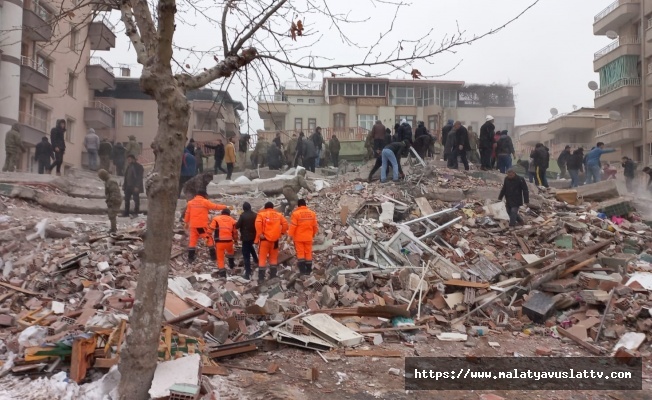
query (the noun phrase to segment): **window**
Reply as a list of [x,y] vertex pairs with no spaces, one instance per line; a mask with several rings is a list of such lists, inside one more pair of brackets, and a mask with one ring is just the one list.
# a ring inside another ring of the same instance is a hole
[[295,120],[294,124],[295,128],[294,129],[298,131],[302,130],[302,118],[295,118]]
[[316,119],[314,118],[309,118],[308,121],[308,129],[311,133],[312,132],[316,129],[317,124],[316,123]]
[[381,83],[331,83],[329,96],[344,96],[367,97],[384,97],[386,94],[386,85]]
[[78,39],[79,37],[78,30],[71,28],[70,35],[70,42],[69,46],[71,50],[76,51],[78,50]]
[[364,128],[368,130],[371,130],[377,119],[375,115],[358,115],[358,126]]
[[68,75],[67,94],[72,97],[74,97],[76,84],[76,76],[74,72],[70,71],[69,70]]
[[[37,53],[35,61],[36,63],[36,69],[41,73],[49,77],[53,77],[53,70],[52,72],[53,65],[52,61],[45,57]],[[51,78],[49,81],[50,85],[53,85],[53,81]]]
[[316,100],[314,99],[309,99],[309,104],[315,104],[316,102]]
[[34,127],[38,129],[43,132],[47,133],[47,126],[49,119],[50,110],[40,105],[36,104],[34,106],[33,112],[34,120],[33,118]]
[[125,111],[123,114],[123,126],[131,126],[138,127],[143,126],[143,112],[141,111]]
[[429,88],[418,88],[417,91],[418,96],[417,102],[417,106],[429,106],[435,104],[435,96],[436,90],[434,86]]
[[390,99],[391,105],[398,106],[415,106],[414,92],[414,88],[410,87],[390,87]]
[[72,143],[73,142],[75,127],[75,120],[67,116],[66,120],[66,124],[65,141],[68,142]]
[[455,108],[457,105],[457,92],[454,90],[445,90],[437,89],[437,104],[445,108]]
[[415,129],[414,120],[415,120],[415,116],[411,116],[399,115],[400,116],[396,116],[396,123],[400,124],[401,122],[401,120],[405,119],[410,126],[414,129]]
[[297,98],[297,103],[304,103],[304,99],[300,98],[298,100]]
[[428,117],[428,128],[431,132],[432,133],[438,132],[438,115],[431,115],[429,116]]
[[337,113],[335,114],[334,115],[334,128],[341,128],[345,127],[346,114],[342,113]]

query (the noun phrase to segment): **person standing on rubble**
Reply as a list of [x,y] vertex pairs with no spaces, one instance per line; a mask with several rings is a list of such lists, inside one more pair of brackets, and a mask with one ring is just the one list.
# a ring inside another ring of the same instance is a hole
[[[93,128],[90,128],[84,139],[83,145],[87,152],[88,156],[88,161],[89,169],[93,171],[97,170],[98,152],[100,145],[100,139]],[[109,170],[103,167],[101,168]]]
[[464,164],[465,170],[469,171],[469,164],[466,155],[468,150],[470,150],[470,146],[468,138],[468,130],[462,125],[460,121],[456,121],[453,126],[453,129],[449,133],[447,139],[447,146],[449,150],[448,161],[448,168],[458,169],[458,157],[462,162]]
[[127,166],[123,183],[124,199],[125,204],[123,217],[128,217],[130,214],[130,202],[133,197],[134,204],[134,214],[136,217],[139,213],[140,201],[140,193],[144,192],[143,178],[144,174],[144,169],[142,165],[138,163],[133,155],[127,156]]
[[268,166],[270,170],[279,170],[282,168],[283,164],[282,154],[280,149],[273,141],[269,146],[266,157]]
[[234,137],[230,137],[226,146],[225,151],[225,161],[227,168],[227,173],[226,180],[232,180],[232,175],[236,161],[236,155],[234,143]]
[[305,138],[305,134],[301,131],[298,138],[296,147],[296,151],[294,155],[294,166],[295,168],[299,166],[299,165],[303,166],[304,144]]
[[600,159],[603,154],[611,153],[617,150],[610,148],[604,148],[604,142],[598,142],[596,146],[586,155],[587,177],[587,184],[601,182],[601,163]]
[[216,255],[215,244],[209,232],[209,210],[223,210],[227,208],[225,205],[213,203],[207,199],[208,195],[205,191],[200,191],[193,199],[188,202],[184,218],[184,226],[187,231],[189,230],[188,262],[193,263],[196,257],[196,247],[199,240],[202,240],[209,248],[211,260],[216,261]]
[[[207,171],[203,173],[195,176],[184,184],[183,189],[184,194],[187,202],[188,202],[198,195],[199,192],[207,192],[207,187],[209,183],[213,180],[213,175],[211,171]],[[180,221],[183,222],[184,218],[187,208],[187,203],[181,214]]]
[[110,229],[109,233],[117,233],[117,216],[119,212],[122,201],[122,195],[118,183],[110,176],[109,172],[101,168],[98,172],[98,177],[105,183],[105,197],[108,210],[108,215],[110,223]]
[[205,147],[214,150],[214,174],[217,175],[221,171],[226,174],[228,172],[222,168],[222,163],[225,157],[225,148],[223,144],[221,139],[217,139],[218,144],[214,145],[206,144]]
[[634,177],[635,179],[636,163],[627,157],[622,157],[622,166],[624,169],[624,175],[626,182],[626,186],[629,193],[632,193],[634,190],[633,183]]
[[315,160],[318,156],[317,148],[316,147],[314,141],[311,136],[311,138],[302,141],[302,146],[303,166],[305,169],[310,171],[314,173],[315,171],[315,165],[316,161]]
[[481,170],[491,170],[491,156],[493,149],[493,139],[495,131],[494,119],[491,115],[487,115],[486,121],[482,126],[480,130],[479,145],[480,152],[481,158]]
[[242,252],[245,271],[244,278],[248,280],[251,279],[252,270],[251,267],[251,258],[257,266],[259,262],[254,244],[256,237],[256,225],[257,213],[252,211],[250,203],[244,202],[242,206],[243,212],[240,216],[236,224],[236,228],[240,230],[240,235],[242,242]]
[[568,161],[570,158],[572,154],[571,153],[571,146],[567,145],[566,145],[564,149],[560,154],[558,157],[557,162],[560,169],[560,179],[565,179],[566,174],[568,166]]
[[295,157],[297,149],[297,145],[298,141],[296,132],[294,133],[289,141],[285,150],[285,158],[287,162],[289,168],[293,167],[294,165]]
[[51,145],[48,140],[47,136],[44,136],[39,144],[35,145],[35,159],[38,164],[38,173],[43,174],[47,171],[48,174],[50,171],[48,170],[51,160],[54,158],[53,149]]
[[572,153],[567,162],[567,167],[571,180],[571,188],[575,188],[579,186],[579,173],[583,171],[584,161],[584,150],[580,147]]
[[112,160],[116,168],[116,176],[123,176],[124,174],[125,167],[124,167],[126,159],[126,150],[121,142],[117,142],[115,146],[113,147]]
[[98,154],[100,158],[100,169],[110,170],[110,164],[111,156],[113,152],[113,147],[107,138],[103,138],[100,143],[99,147]]
[[537,143],[530,157],[534,161],[536,182],[537,186],[549,187],[547,180],[546,174],[549,164],[549,153],[548,148],[541,143]]
[[[324,139],[321,132],[321,127],[317,127],[314,133],[310,137],[310,139],[314,144],[316,155],[315,159],[313,160],[315,168],[319,168],[320,164],[320,160],[322,149],[323,149]],[[310,171],[314,172],[314,168]]]
[[192,144],[189,144],[184,150],[181,167],[179,187],[179,198],[180,198],[182,190],[186,182],[193,178],[196,174],[196,162],[194,157],[191,152]]
[[443,158],[444,161],[448,161],[448,154],[446,150],[447,140],[448,140],[448,136],[452,129],[453,129],[454,121],[453,119],[448,119],[447,123],[442,129],[441,142],[441,146],[443,153],[444,157]]
[[209,227],[209,231],[213,236],[215,243],[215,250],[217,259],[218,277],[223,278],[227,277],[225,266],[225,255],[228,259],[229,267],[232,271],[235,267],[234,250],[234,245],[238,239],[238,233],[236,227],[236,220],[231,217],[231,213],[229,209],[223,209],[220,215],[213,217]]
[[499,195],[498,200],[502,202],[503,196],[506,201],[506,210],[510,218],[509,226],[512,228],[518,223],[522,225],[524,224],[522,217],[517,213],[521,205],[529,203],[529,190],[526,182],[524,178],[517,175],[513,168],[507,169],[507,176],[505,177],[503,185]]
[[340,143],[338,138],[333,134],[328,144],[328,149],[330,154],[330,158],[332,162],[334,167],[337,168],[339,164],[339,155],[341,147]]
[[197,174],[203,173],[204,168],[203,165],[204,160],[202,160],[206,157],[204,154],[202,147],[202,145],[196,144],[195,148],[195,152],[194,156],[195,156],[197,168]]
[[256,230],[256,241],[259,245],[259,260],[258,279],[259,283],[265,280],[266,268],[269,260],[270,279],[276,277],[278,264],[279,244],[280,237],[288,231],[288,223],[284,216],[279,212],[275,210],[272,202],[267,202],[262,210],[258,214],[255,222]]
[[506,173],[507,170],[512,168],[512,160],[515,156],[515,152],[512,140],[508,135],[508,130],[503,130],[497,143],[496,150],[498,168],[501,173]]
[[53,164],[49,168],[51,171],[56,166],[56,175],[59,176],[61,175],[61,167],[63,163],[63,158],[65,151],[66,147],[65,143],[66,121],[65,119],[58,119],[55,127],[51,129],[50,135],[50,139],[55,153],[55,160]]
[[479,164],[480,160],[477,152],[478,150],[478,142],[479,140],[477,134],[473,130],[472,125],[469,125],[467,131],[468,129],[468,138],[471,150],[467,151],[467,160],[472,163]]
[[136,140],[136,138],[133,134],[127,137],[129,140],[126,147],[125,147],[127,155],[134,155],[132,156],[138,157],[141,153],[141,149],[139,144]]
[[386,144],[385,141],[385,133],[386,129],[380,120],[377,120],[372,128],[371,133],[373,137],[373,153],[377,150],[382,150]]
[[314,238],[318,232],[318,225],[316,213],[308,208],[305,199],[300,199],[298,202],[298,208],[292,213],[288,236],[294,241],[295,251],[298,262],[298,267],[301,275],[308,275],[312,273],[312,247]]
[[641,171],[648,175],[647,190],[652,193],[652,168],[648,167],[646,167]]
[[276,133],[275,137],[272,141],[272,143],[276,144],[277,148],[281,149],[282,146],[281,133],[280,131]]
[[21,154],[26,151],[24,144],[23,146],[20,130],[20,124],[15,123],[10,130],[6,133],[5,142],[5,147],[6,157],[4,166],[1,172],[13,172],[18,170],[18,161]]
[[387,169],[388,163],[391,163],[393,168],[393,182],[399,182],[399,168],[401,156],[404,152],[404,151],[410,147],[410,143],[407,139],[401,142],[391,143],[384,148],[381,154],[381,183],[386,183],[387,179]]

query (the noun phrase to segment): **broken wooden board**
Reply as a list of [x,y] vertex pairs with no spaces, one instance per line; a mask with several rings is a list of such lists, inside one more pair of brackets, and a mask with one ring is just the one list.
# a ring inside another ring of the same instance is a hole
[[354,349],[345,351],[345,356],[352,357],[385,357],[389,358],[398,357],[403,357],[403,353],[398,350],[391,350],[379,349],[363,350]]
[[207,375],[211,376],[215,375],[226,376],[230,375],[228,369],[220,365],[203,365],[201,368],[201,374],[203,375]]
[[428,201],[425,197],[418,197],[420,198],[415,198],[414,200],[421,212],[421,215],[424,216],[430,215],[435,213]]
[[305,326],[316,335],[327,341],[344,346],[354,346],[364,342],[364,337],[345,326],[326,314],[321,313],[308,316],[303,318],[303,325]]
[[488,288],[491,285],[488,283],[474,282],[461,280],[459,279],[452,279],[450,280],[444,281],[443,283],[448,286],[455,286],[471,288],[482,289]]
[[598,347],[590,343],[586,342],[564,329],[557,325],[557,331],[559,334],[572,340],[576,343],[590,352],[595,355],[602,355],[602,350]]

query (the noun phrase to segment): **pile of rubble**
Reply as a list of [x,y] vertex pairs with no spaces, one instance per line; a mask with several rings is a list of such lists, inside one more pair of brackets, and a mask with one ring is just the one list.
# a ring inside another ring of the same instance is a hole
[[[460,341],[472,346],[476,336],[508,334],[519,336],[545,335],[570,340],[594,355],[611,354],[624,357],[649,356],[652,337],[652,265],[650,223],[636,214],[629,199],[620,196],[614,182],[588,185],[575,191],[531,188],[531,201],[524,213],[527,225],[509,230],[504,205],[496,202],[502,179],[500,174],[438,170],[430,165],[410,175],[409,184],[379,184],[353,179],[364,176],[364,170],[333,176],[308,175],[308,179],[325,181],[319,192],[306,195],[310,206],[318,213],[321,231],[315,243],[314,273],[303,278],[295,270],[291,243],[282,242],[279,277],[261,283],[240,278],[241,264],[226,281],[212,278],[212,263],[205,261],[189,266],[183,257],[186,238],[181,225],[175,230],[169,282],[159,345],[159,364],[150,393],[153,398],[196,398],[215,389],[201,376],[228,375],[233,368],[274,375],[281,366],[273,362],[265,367],[248,367],[230,362],[234,356],[290,346],[317,352],[325,360],[342,349],[347,357],[402,357],[401,352],[384,348],[383,342]],[[92,371],[105,372],[118,363],[133,302],[146,226],[144,217],[128,220],[118,235],[108,235],[106,221],[71,217],[44,218],[26,211],[32,206],[18,198],[0,197],[0,375],[52,377],[64,370],[70,380],[80,383],[98,378]],[[221,202],[238,207],[247,193],[223,195]],[[305,379],[318,380],[317,369],[308,368]],[[552,348],[540,347],[536,353],[542,356],[554,355]],[[257,192],[251,204],[262,205],[267,199]]]

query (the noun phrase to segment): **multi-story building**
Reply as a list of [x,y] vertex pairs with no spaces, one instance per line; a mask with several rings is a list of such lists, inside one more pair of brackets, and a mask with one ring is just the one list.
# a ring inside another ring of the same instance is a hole
[[[542,143],[550,149],[551,157],[556,158],[566,145],[570,145],[574,149],[582,147],[586,150],[591,149],[596,143],[596,136],[610,126],[614,121],[609,118],[608,112],[589,108],[581,108],[571,112],[558,114],[549,119],[546,123],[519,126],[515,127],[515,135],[519,156],[527,156],[537,143]],[[619,159],[619,153],[611,153],[603,157],[613,160]]]
[[486,115],[494,116],[498,129],[513,130],[515,111],[512,87],[496,85],[467,85],[462,81],[408,80],[396,80],[384,78],[360,77],[352,78],[336,77],[325,79],[321,82],[288,83],[273,95],[260,95],[258,102],[258,112],[264,123],[264,129],[257,132],[259,136],[271,140],[277,131],[283,131],[286,135],[302,131],[308,135],[318,126],[322,127],[322,132],[327,138],[334,133],[342,140],[362,140],[377,120],[382,121],[385,126],[393,129],[395,124],[405,118],[415,129],[418,121],[423,121],[432,132],[439,132],[448,119],[459,120],[472,127],[477,132],[485,120]]
[[[47,136],[57,119],[67,120],[66,147],[64,167],[80,165],[81,161],[84,137],[88,128],[101,128],[112,122],[113,110],[94,98],[94,90],[110,88],[114,81],[113,68],[101,58],[101,52],[109,50],[115,46],[115,28],[106,18],[107,7],[94,4],[67,14],[65,18],[56,18],[60,10],[74,7],[72,0],[57,3],[46,0],[27,0],[22,1],[6,1],[0,4],[0,142],[4,144],[4,136],[13,123],[20,122],[23,140],[28,151],[21,156],[20,169],[24,171],[34,171],[34,146]],[[5,151],[0,153],[0,163],[4,163]]]
[[593,31],[595,36],[606,36],[613,40],[610,44],[596,52],[594,56],[594,71],[599,73],[599,87],[595,92],[595,108],[619,112],[618,119],[597,130],[595,140],[604,142],[610,146],[621,149],[621,153],[647,165],[652,150],[650,146],[652,134],[652,89],[647,85],[652,85],[652,0],[617,0],[594,17]]
[[[139,84],[139,78],[125,77],[119,77],[114,79],[114,88],[95,92],[95,98],[111,110],[111,118],[105,126],[97,127],[96,132],[99,136],[107,138],[113,142],[127,142],[130,135],[135,135],[143,150],[141,162],[153,162],[153,153],[150,146],[157,134],[158,122],[158,109],[155,100],[143,92]],[[233,100],[228,92],[205,88],[188,92],[187,97],[191,104],[191,117],[189,125],[188,136],[198,142],[213,142],[220,138],[226,143],[227,138],[239,135],[240,125],[240,118],[239,111],[244,111],[243,103]],[[122,74],[128,75],[128,69],[122,68]]]

